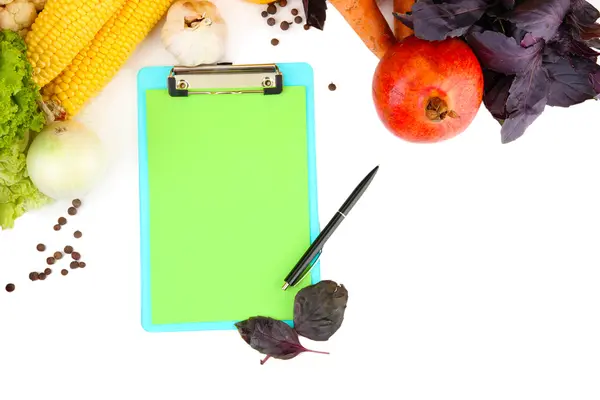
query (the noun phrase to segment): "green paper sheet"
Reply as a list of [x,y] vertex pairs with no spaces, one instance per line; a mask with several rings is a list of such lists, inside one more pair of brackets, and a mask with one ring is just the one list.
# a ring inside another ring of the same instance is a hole
[[304,86],[288,87],[279,95],[246,94],[240,95],[193,95],[183,98],[171,98],[165,90],[147,90],[147,130],[150,224],[150,282],[152,324],[167,324],[242,320],[255,315],[262,315],[284,320],[293,320],[293,299],[298,290],[311,283],[308,277],[295,288],[281,290],[284,278],[310,244],[306,109],[306,94]]

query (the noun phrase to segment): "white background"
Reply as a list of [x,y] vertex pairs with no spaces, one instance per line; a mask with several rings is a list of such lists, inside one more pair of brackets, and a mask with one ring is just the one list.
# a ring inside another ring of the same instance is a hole
[[[160,43],[157,29],[140,46],[120,72],[78,118],[96,131],[110,151],[110,171],[65,230],[57,235],[51,227],[69,205],[60,203],[22,217],[11,232],[0,232],[0,284],[16,283],[15,293],[0,292],[0,398],[12,400],[55,399],[304,399],[345,398],[352,395],[411,400],[600,399],[600,190],[600,141],[597,103],[590,102],[568,109],[548,109],[519,141],[502,146],[499,126],[484,108],[467,131],[455,139],[437,145],[413,145],[395,138],[382,127],[371,104],[371,79],[377,60],[333,8],[329,8],[324,32],[296,27],[286,32],[267,26],[260,14],[262,7],[235,0],[217,1],[230,29],[228,60],[237,63],[307,61],[315,70],[319,200],[322,227],[358,182],[376,164],[382,165],[371,187],[328,244],[322,259],[322,279],[334,279],[348,287],[350,297],[344,325],[328,343],[302,343],[331,355],[303,354],[290,361],[271,360],[259,366],[260,355],[245,344],[235,331],[149,334],[140,327],[140,284],[138,218],[136,75],[139,67],[174,63]],[[68,239],[79,247],[89,267],[61,277],[56,270],[45,282],[29,282],[28,272],[44,267],[44,256],[34,250],[38,242],[61,247]],[[68,238],[75,227],[85,234],[78,242]],[[270,46],[272,36],[281,40],[279,47]],[[337,92],[326,90],[331,81],[337,83]]]

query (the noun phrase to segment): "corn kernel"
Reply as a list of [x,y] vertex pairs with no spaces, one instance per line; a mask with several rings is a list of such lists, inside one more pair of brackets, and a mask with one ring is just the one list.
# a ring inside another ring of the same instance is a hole
[[[33,79],[41,88],[61,73],[78,53],[93,39],[95,34],[103,27],[110,18],[117,14],[127,0],[56,0],[48,2],[44,10],[40,12],[25,39],[27,46],[27,55],[33,67]],[[47,61],[42,68],[37,63],[41,55],[46,55]],[[90,20],[84,20],[87,15]]]
[[[139,43],[145,38],[167,11],[173,0],[120,0],[121,6],[117,12],[113,12],[109,20],[98,30],[93,33],[93,39],[81,47],[73,46],[77,50],[70,57],[66,67],[53,78],[53,85],[48,85],[42,89],[42,94],[61,104],[67,113],[67,118],[71,118],[77,114],[90,98],[99,93],[102,89],[114,76],[129,57]],[[98,0],[87,0],[83,5],[80,0],[68,0],[79,5],[77,12],[83,11],[81,21],[86,16],[106,12],[104,8],[110,5]],[[90,3],[94,4],[101,3],[96,11],[84,11],[90,7]],[[86,34],[85,26],[79,30],[79,37],[83,40]],[[117,0],[109,0],[109,4]],[[57,0],[63,3],[67,0]],[[63,90],[57,93],[59,89]]]

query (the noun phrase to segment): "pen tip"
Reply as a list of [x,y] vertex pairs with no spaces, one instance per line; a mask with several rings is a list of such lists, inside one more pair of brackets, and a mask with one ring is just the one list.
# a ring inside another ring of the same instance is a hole
[[282,286],[282,290],[286,291],[285,290],[289,287],[289,284],[288,283],[284,283],[283,288]]

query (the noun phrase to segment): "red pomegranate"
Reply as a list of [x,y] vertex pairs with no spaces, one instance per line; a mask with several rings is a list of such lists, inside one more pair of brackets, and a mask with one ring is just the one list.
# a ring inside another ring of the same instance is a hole
[[465,42],[457,38],[451,38],[441,41],[427,41],[411,36],[391,47],[381,59],[373,75],[373,99],[379,117],[387,129],[398,137],[411,142],[432,143],[452,138],[463,132],[473,121],[482,103],[484,79],[480,64],[474,53]]

